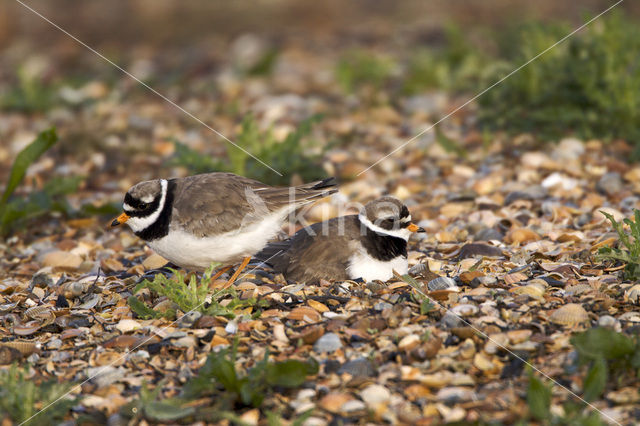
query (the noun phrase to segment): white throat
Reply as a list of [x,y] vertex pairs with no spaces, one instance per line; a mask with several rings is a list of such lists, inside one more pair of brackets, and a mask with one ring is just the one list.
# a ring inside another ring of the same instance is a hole
[[358,219],[370,230],[382,234],[395,237],[404,239],[407,242],[412,232],[405,228],[396,229],[392,230],[388,230],[376,225],[369,220],[365,215],[359,214]]
[[[154,211],[148,216],[144,217],[130,217],[126,222],[129,226],[134,232],[138,232],[142,231],[150,226],[157,220],[161,213],[165,205],[168,186],[168,182],[165,178],[160,180],[161,188],[161,196],[158,208]],[[126,212],[127,206],[126,204],[124,207]]]

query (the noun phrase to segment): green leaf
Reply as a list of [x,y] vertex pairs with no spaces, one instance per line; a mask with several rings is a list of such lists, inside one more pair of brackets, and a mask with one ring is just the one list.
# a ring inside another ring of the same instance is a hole
[[175,421],[188,416],[193,415],[196,411],[194,407],[180,407],[164,401],[151,401],[144,404],[144,408],[145,416],[150,420],[158,421],[160,422]]
[[240,383],[236,372],[234,363],[222,356],[213,357],[211,364],[211,372],[213,376],[226,390],[234,392],[239,392],[240,388]]
[[311,364],[296,360],[286,360],[288,361],[268,364],[266,377],[268,383],[273,386],[296,387],[305,382],[307,375],[314,374],[317,372],[317,363],[314,359],[315,364]]
[[605,388],[607,379],[607,364],[605,360],[601,358],[598,358],[591,367],[584,381],[584,399],[588,401],[592,401],[596,399],[601,395]]
[[139,318],[144,319],[149,319],[161,317],[160,313],[149,307],[143,302],[134,296],[130,296],[127,300],[130,307]]
[[0,201],[0,205],[4,205],[15,190],[22,181],[30,164],[37,160],[40,156],[54,145],[58,139],[54,128],[41,132],[36,139],[32,142],[18,154],[13,164],[5,190]]
[[550,418],[551,391],[542,381],[535,377],[530,370],[529,377],[529,385],[527,391],[527,401],[530,414],[534,417],[540,420],[544,420]]
[[571,337],[571,342],[581,356],[591,360],[602,358],[609,360],[618,359],[634,353],[634,344],[633,340],[623,334],[607,328],[601,327],[597,327],[575,335]]

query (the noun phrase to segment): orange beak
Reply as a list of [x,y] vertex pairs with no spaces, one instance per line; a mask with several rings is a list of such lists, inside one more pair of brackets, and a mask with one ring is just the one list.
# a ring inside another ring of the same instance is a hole
[[124,223],[129,219],[129,217],[126,213],[122,213],[122,214],[112,221],[111,226],[114,227]]
[[423,233],[427,231],[424,228],[420,227],[413,223],[410,223],[407,227],[408,230],[412,232]]

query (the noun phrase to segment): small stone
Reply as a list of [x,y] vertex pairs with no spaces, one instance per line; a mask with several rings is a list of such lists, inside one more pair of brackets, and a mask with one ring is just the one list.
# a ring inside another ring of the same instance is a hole
[[462,319],[457,315],[454,314],[454,313],[448,312],[440,319],[440,324],[445,328],[461,327],[465,325],[466,325]]
[[516,330],[508,331],[507,334],[509,340],[512,344],[516,344],[521,343],[527,340],[531,337],[532,333],[532,331],[528,329],[523,329],[521,330]]
[[123,334],[133,331],[141,327],[140,323],[134,320],[130,319],[121,319],[116,326],[116,329],[119,331]]
[[383,386],[375,384],[373,384],[361,391],[360,396],[367,406],[372,407],[377,405],[384,404],[388,403],[391,397],[391,394],[389,390]]
[[182,328],[191,328],[198,320],[202,315],[200,312],[196,311],[191,311],[189,312],[188,312],[184,315],[177,321],[177,325]]
[[476,233],[474,236],[474,241],[501,241],[504,237],[502,233],[497,230],[493,228],[484,228]]
[[62,346],[62,340],[57,338],[54,338],[46,344],[47,349],[51,350],[60,349]]
[[142,265],[146,270],[150,270],[159,269],[169,262],[161,256],[155,253],[153,253],[143,261]]
[[376,375],[376,371],[372,364],[368,359],[364,358],[357,358],[346,363],[339,368],[338,374],[342,374],[347,373],[355,377],[372,377]]
[[182,347],[186,348],[195,347],[197,346],[197,339],[193,336],[185,336],[178,339],[173,340],[171,341],[171,345],[175,347]]
[[460,250],[458,257],[459,260],[464,259],[475,257],[504,257],[501,249],[497,247],[486,244],[480,243],[468,243],[463,246]]
[[49,288],[53,288],[54,284],[55,284],[53,280],[49,275],[45,273],[40,272],[33,275],[30,285],[32,288],[34,287]]
[[623,187],[623,182],[621,177],[619,173],[615,172],[608,172],[601,177],[596,184],[596,188],[600,193],[611,196],[622,191]]
[[537,200],[546,197],[547,193],[546,189],[541,186],[532,186],[520,191],[514,191],[510,193],[506,196],[504,201],[504,205],[509,205],[514,202],[518,200]]
[[317,340],[313,347],[315,352],[322,353],[335,351],[339,349],[343,346],[339,336],[333,332],[325,334]]
[[398,349],[399,349],[406,352],[411,350],[418,346],[420,343],[420,337],[416,335],[408,335],[403,338],[402,338],[398,344]]
[[442,290],[454,288],[457,288],[456,282],[454,279],[447,277],[438,277],[428,282],[427,286],[430,291]]
[[43,265],[66,270],[75,270],[81,265],[83,261],[81,257],[75,254],[69,252],[59,251],[49,252],[44,258],[43,261]]
[[497,277],[496,277],[492,275],[487,275],[485,276],[480,276],[475,278],[471,281],[469,285],[473,288],[484,287],[489,287],[496,284],[497,282]]
[[340,411],[346,414],[358,412],[362,411],[366,409],[366,405],[362,401],[356,400],[351,400],[349,401],[348,401],[342,405]]
[[109,365],[105,366],[88,368],[86,372],[88,378],[100,388],[105,387],[120,380],[126,375],[127,371],[125,368],[119,367],[118,368]]

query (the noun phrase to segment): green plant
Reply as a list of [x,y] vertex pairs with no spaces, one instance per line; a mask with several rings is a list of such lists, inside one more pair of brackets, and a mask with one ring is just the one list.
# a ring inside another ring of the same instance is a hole
[[471,91],[476,89],[482,78],[483,70],[487,69],[488,57],[468,42],[460,28],[454,25],[446,25],[445,30],[445,44],[440,48],[420,49],[412,53],[407,65],[407,70],[403,80],[403,92],[407,94],[413,94],[430,89],[439,89],[449,91]]
[[407,274],[401,276],[396,274],[396,278],[400,279],[411,286],[416,291],[412,295],[413,300],[420,305],[420,314],[425,315],[433,311],[438,307],[428,296],[427,297],[421,289],[421,284],[411,276]]
[[160,382],[152,391],[148,388],[145,382],[140,390],[140,397],[137,399],[125,405],[120,409],[120,413],[127,418],[134,418],[138,421],[143,418],[149,420],[157,422],[174,422],[194,415],[196,411],[195,407],[185,406],[186,401],[176,398],[168,398],[159,400],[161,390],[164,382]]
[[[616,221],[612,215],[606,212],[600,211],[611,223],[618,236],[620,241],[624,248],[601,247],[598,252],[597,259],[619,261],[625,263],[624,273],[625,279],[636,280],[640,277],[640,211],[634,208],[634,222],[626,217],[622,223]],[[629,234],[625,230],[623,224],[629,225]]]
[[[293,174],[298,174],[305,182],[327,177],[321,165],[322,155],[326,147],[322,148],[315,142],[309,138],[313,125],[320,120],[320,116],[314,116],[304,121],[282,141],[276,139],[271,130],[263,132],[259,130],[257,122],[249,115],[244,118],[241,127],[241,131],[236,139],[237,144],[242,147],[245,151],[233,146],[228,146],[227,151],[228,162],[203,156],[198,152],[179,142],[175,142],[175,153],[170,160],[170,165],[177,165],[187,167],[192,173],[201,173],[215,171],[222,171],[229,172],[259,180],[272,185],[284,185],[288,184]],[[283,174],[283,176],[278,175],[251,156],[247,152],[255,156]]]
[[7,184],[0,200],[0,235],[5,235],[14,229],[24,225],[30,220],[55,212],[59,212],[67,216],[110,215],[117,213],[119,209],[110,204],[95,206],[91,204],[84,204],[78,209],[74,209],[67,200],[66,196],[77,191],[84,178],[80,176],[63,177],[55,176],[47,180],[40,189],[32,191],[25,197],[18,197],[13,194],[23,181],[28,167],[53,146],[58,139],[54,128],[41,132],[34,140],[17,155],[13,163]]
[[24,66],[18,67],[17,76],[18,80],[16,85],[11,86],[10,90],[4,93],[0,100],[0,107],[4,109],[15,110],[28,113],[45,111],[51,108],[55,103],[57,98],[56,89],[51,85],[44,84],[40,73],[30,70],[30,67]]
[[[137,285],[134,290],[134,294],[145,288],[147,288],[158,295],[167,297],[170,301],[174,302],[182,312],[198,311],[204,314],[215,316],[235,317],[235,310],[251,306],[264,306],[267,302],[254,299],[241,300],[237,295],[235,288],[232,286],[226,289],[222,289],[210,294],[209,282],[213,271],[220,264],[212,264],[199,280],[194,273],[188,279],[180,270],[171,270],[174,276],[168,277],[162,274],[156,274],[152,281],[146,279]],[[133,311],[141,318],[155,318],[162,317],[175,318],[176,312],[172,309],[162,312],[156,311],[134,296],[130,296],[128,302]],[[223,299],[230,297],[225,303],[221,303]]]
[[318,363],[312,358],[305,362],[293,359],[279,362],[269,362],[269,352],[244,374],[236,370],[236,359],[237,353],[235,343],[232,348],[222,350],[209,355],[205,364],[200,370],[197,377],[193,378],[185,385],[182,396],[184,398],[199,398],[209,395],[219,395],[219,399],[225,409],[231,409],[236,404],[247,406],[260,407],[265,397],[274,387],[295,388],[303,384],[307,376],[318,374]]
[[[614,13],[600,19],[583,31],[550,50],[508,78],[479,98],[479,117],[481,125],[493,129],[502,129],[511,132],[530,132],[547,139],[555,139],[567,133],[574,133],[583,138],[620,138],[635,142],[640,141],[640,131],[637,125],[640,115],[640,98],[635,95],[640,88],[640,60],[635,53],[640,47],[640,30],[636,24],[620,15]],[[568,28],[555,25],[539,25],[531,24],[510,40],[516,54],[510,55],[503,64],[495,69],[482,85],[482,89],[492,84],[552,45],[568,32]]]
[[[551,410],[552,394],[552,388],[550,384],[546,384],[535,376],[532,368],[528,367],[528,371],[529,383],[527,388],[526,397],[528,408],[528,418],[538,420],[541,424],[556,425],[566,425],[603,426],[606,424],[601,420],[598,411],[587,412],[583,404],[567,401],[563,405],[563,416],[554,415]],[[527,419],[517,423],[520,425],[531,424]]]
[[367,87],[375,90],[379,90],[390,80],[395,64],[391,58],[370,52],[355,50],[347,53],[338,62],[335,72],[336,78],[338,82],[346,92],[351,93],[361,88]]
[[640,376],[640,337],[631,338],[623,334],[607,328],[597,327],[572,336],[571,341],[579,355],[578,359],[579,365],[589,365],[588,372],[584,380],[584,399],[588,401],[594,400],[600,397],[608,384],[614,386],[618,384],[615,380],[609,380],[609,377],[616,378],[618,382],[628,380]]
[[[29,367],[21,368],[14,364],[8,370],[0,370],[0,418],[9,418],[17,423],[32,425],[43,425],[61,422],[72,406],[78,403],[78,398],[63,396],[70,390],[71,385],[67,383],[59,383],[55,380],[44,381],[29,377]],[[39,412],[46,408],[44,412]]]

